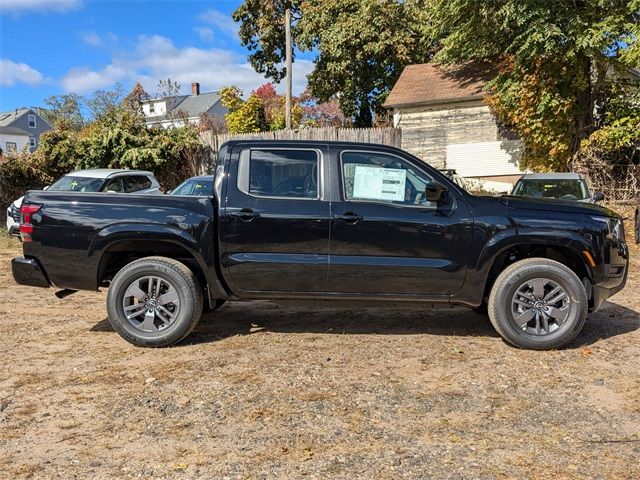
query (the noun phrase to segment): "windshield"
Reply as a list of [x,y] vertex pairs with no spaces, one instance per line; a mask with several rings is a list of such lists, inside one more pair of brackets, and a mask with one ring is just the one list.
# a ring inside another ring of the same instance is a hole
[[181,195],[204,196],[213,196],[213,179],[188,179],[177,187],[171,192],[171,195]]
[[580,179],[566,180],[544,180],[525,179],[518,181],[511,195],[534,197],[539,198],[551,198],[571,200],[580,200],[587,199],[589,196],[585,183]]
[[98,178],[71,176],[64,176],[48,188],[49,191],[63,191],[86,192],[99,192],[104,182],[104,179]]

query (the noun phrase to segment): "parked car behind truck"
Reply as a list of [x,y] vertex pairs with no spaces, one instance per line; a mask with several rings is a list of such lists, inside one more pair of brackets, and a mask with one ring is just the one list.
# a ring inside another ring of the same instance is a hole
[[262,299],[400,301],[479,307],[486,303],[492,324],[506,341],[522,348],[543,349],[562,347],[581,331],[588,311],[598,309],[604,300],[625,286],[628,255],[621,218],[611,210],[591,204],[512,197],[483,197],[469,194],[422,161],[399,149],[371,144],[253,140],[229,142],[220,147],[212,196],[111,196],[52,191],[27,193],[21,211],[20,229],[24,243],[24,256],[12,260],[13,276],[19,284],[64,289],[58,294],[108,287],[107,310],[112,327],[127,341],[140,346],[169,346],[186,337],[199,320],[204,303],[211,308],[223,301]]
[[533,174],[525,174],[517,181],[512,191],[512,195],[539,198],[550,198],[582,202],[591,203],[595,203],[604,200],[604,195],[600,192],[591,193],[586,180],[582,175],[575,173],[535,173]]
[[[160,186],[153,173],[147,171],[119,169],[90,169],[74,171],[64,176],[47,188],[51,191],[90,192],[125,193],[152,194],[161,194]],[[10,235],[19,235],[19,222],[20,208],[24,197],[20,197],[11,204],[7,210],[7,230]]]

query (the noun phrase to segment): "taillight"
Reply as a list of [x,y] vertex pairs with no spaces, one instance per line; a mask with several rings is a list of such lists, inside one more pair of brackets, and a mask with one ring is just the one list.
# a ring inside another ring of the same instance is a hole
[[22,204],[20,208],[20,212],[19,229],[21,238],[23,242],[31,242],[32,238],[31,236],[33,232],[34,228],[32,224],[32,216],[36,213],[41,209],[42,205],[30,204]]

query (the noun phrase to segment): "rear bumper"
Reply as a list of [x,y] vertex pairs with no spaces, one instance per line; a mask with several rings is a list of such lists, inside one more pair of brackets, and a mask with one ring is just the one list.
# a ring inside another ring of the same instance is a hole
[[593,294],[593,305],[591,310],[595,311],[599,309],[606,299],[614,295],[625,287],[628,271],[628,264],[629,254],[627,244],[620,241],[612,251],[609,259],[611,263],[605,265],[605,279],[594,285]]
[[12,271],[14,279],[18,284],[29,286],[49,288],[50,284],[44,271],[37,260],[23,257],[16,257],[12,259]]

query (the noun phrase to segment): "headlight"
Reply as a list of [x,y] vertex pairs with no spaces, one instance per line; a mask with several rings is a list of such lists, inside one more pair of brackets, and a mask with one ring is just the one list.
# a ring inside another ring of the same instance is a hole
[[618,218],[594,216],[592,219],[606,224],[608,233],[607,238],[617,241],[624,241],[625,237],[624,232],[624,225],[622,220]]

